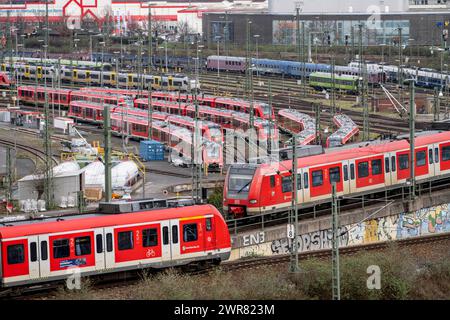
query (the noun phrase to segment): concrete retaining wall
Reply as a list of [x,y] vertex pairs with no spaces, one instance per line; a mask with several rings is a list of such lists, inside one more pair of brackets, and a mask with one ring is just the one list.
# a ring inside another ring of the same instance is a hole
[[[446,191],[441,191],[428,196],[423,196],[410,203],[395,202],[375,214],[372,214],[384,205],[383,203],[376,207],[370,207],[365,210],[359,209],[354,211],[341,214],[339,218],[340,230],[340,246],[364,244],[382,241],[401,239],[416,236],[446,232],[450,232],[450,193]],[[263,256],[286,254],[290,252],[291,241],[286,238],[286,224],[262,231],[252,232],[232,236],[233,246],[231,257],[232,260],[254,255]],[[331,248],[332,233],[330,216],[306,220],[299,222],[299,235],[297,239],[299,252],[303,252]]]

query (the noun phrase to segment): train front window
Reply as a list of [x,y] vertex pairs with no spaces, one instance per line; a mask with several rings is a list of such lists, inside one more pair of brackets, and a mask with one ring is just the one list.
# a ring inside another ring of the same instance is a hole
[[271,114],[270,110],[271,112],[271,109],[269,105],[267,104],[261,104],[262,110],[264,115],[269,115]]
[[248,193],[250,189],[250,187],[252,180],[252,176],[234,175],[235,176],[230,176],[228,186],[230,192],[241,193]]
[[207,148],[207,154],[209,158],[217,158],[219,155],[219,146],[217,145],[212,145]]

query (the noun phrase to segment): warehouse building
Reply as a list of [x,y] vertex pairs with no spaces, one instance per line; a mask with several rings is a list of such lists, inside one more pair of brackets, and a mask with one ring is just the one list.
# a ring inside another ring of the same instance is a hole
[[445,0],[330,0],[324,1],[302,0],[268,0],[268,14],[235,13],[231,14],[217,13],[204,13],[203,30],[208,42],[221,41],[225,39],[230,43],[245,44],[246,38],[246,27],[247,21],[251,21],[251,37],[257,36],[259,43],[287,45],[295,44],[296,34],[296,17],[298,8],[299,20],[305,24],[305,37],[313,43],[320,45],[326,44],[329,38],[333,44],[342,45],[351,42],[352,33],[356,40],[359,24],[363,24],[363,43],[366,45],[397,44],[399,39],[399,28],[401,28],[401,43],[406,46],[410,43],[414,45],[436,45],[441,46],[443,42],[443,32],[450,28],[450,3]]

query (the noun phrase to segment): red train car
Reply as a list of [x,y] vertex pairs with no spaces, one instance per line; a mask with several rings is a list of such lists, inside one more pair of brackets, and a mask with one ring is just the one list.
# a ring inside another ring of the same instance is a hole
[[19,86],[17,90],[18,90],[18,98],[21,102],[31,104],[37,104],[41,105],[45,104],[45,92],[47,92],[48,97],[48,102],[51,104],[56,104],[60,105],[64,107],[68,107],[70,102],[70,95],[72,91],[67,89],[53,89],[50,87],[46,88],[41,86]]
[[[323,154],[298,158],[298,182],[297,193],[300,206],[305,207],[322,202],[330,202],[332,182],[336,182],[338,195],[358,195],[403,187],[410,175],[409,144],[407,140],[393,140],[395,141],[378,142],[368,145],[359,145],[338,150],[333,149]],[[279,163],[252,165],[233,165],[229,168],[225,182],[224,191],[224,210],[230,214],[238,216],[247,215],[255,215],[283,211],[291,205],[292,193],[291,173],[292,161],[288,160]],[[450,177],[450,131],[435,133],[425,133],[417,136],[415,140],[415,175],[418,182],[423,182],[442,179]]]
[[73,217],[67,220],[54,218],[47,221],[28,223],[16,223],[0,228],[0,273],[1,287],[8,287],[66,279],[71,273],[69,269],[77,268],[83,276],[147,268],[163,268],[207,261],[218,263],[229,258],[231,247],[227,225],[216,208],[210,205],[203,205],[110,215],[94,215]]
[[9,78],[8,74],[6,73],[0,72],[0,87],[10,87],[10,86],[12,83]]

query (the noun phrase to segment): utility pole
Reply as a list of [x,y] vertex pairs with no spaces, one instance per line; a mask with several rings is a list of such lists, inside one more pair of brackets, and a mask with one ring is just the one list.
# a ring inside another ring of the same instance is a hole
[[359,82],[360,89],[360,93],[361,103],[363,110],[363,140],[368,142],[369,138],[369,114],[367,96],[367,72],[363,54],[363,42],[362,29],[363,25],[359,23],[359,64],[360,84]]
[[336,182],[332,182],[332,235],[333,233],[332,240],[332,300],[340,300],[340,281],[339,258],[339,227],[338,216],[339,206],[337,197]]
[[[148,138],[150,141],[153,137],[153,129],[152,118],[153,112],[152,93],[152,84],[150,81],[148,88],[148,124],[149,128],[148,129]],[[152,80],[153,82],[153,77]]]
[[[201,181],[202,177],[202,161],[201,144],[202,140],[199,121],[198,122],[199,116],[198,89],[195,87],[194,96],[195,109],[194,128],[192,135],[191,155],[192,169],[192,196],[196,203],[201,203],[201,195],[202,190],[201,189],[202,185]],[[197,38],[197,55],[195,67],[196,75],[196,84],[199,80],[199,41]]]
[[105,177],[105,202],[110,202],[112,198],[112,190],[111,167],[111,127],[110,110],[110,106],[107,104],[103,104],[104,106],[104,152]]
[[152,19],[151,6],[149,3],[148,12],[148,60],[147,64],[148,66],[148,70],[149,74],[153,69],[153,65],[152,56],[153,55],[152,51],[153,47],[152,40]]
[[306,68],[305,49],[305,23],[303,20],[301,24],[303,26],[301,27],[302,33],[302,37],[301,54],[302,58],[301,58],[303,63],[302,68],[302,80],[301,78],[303,89],[303,96],[306,97],[306,89],[307,91],[306,84]]
[[292,241],[290,261],[290,272],[297,273],[301,270],[299,269],[298,240],[298,201],[297,182],[298,178],[297,173],[297,155],[296,151],[297,143],[297,136],[295,133],[292,137],[292,186],[292,194],[291,209],[289,213],[289,225],[294,225],[294,232]]
[[247,24],[246,35],[247,33],[246,42],[246,94],[247,98],[250,97],[250,102],[249,127],[252,131],[254,127],[254,113],[253,80],[253,75],[252,60],[250,54],[250,45],[251,23],[253,22],[247,19]]
[[351,52],[350,61],[353,60],[354,56],[355,48],[355,43],[354,30],[354,26],[351,26],[351,44],[352,42],[351,48]]
[[399,56],[398,75],[399,95],[398,101],[401,103],[402,103],[402,96],[403,76],[403,66],[402,43],[402,27],[398,28],[399,40],[398,39],[399,52]]
[[313,110],[315,114],[315,131],[316,143],[317,145],[321,145],[321,139],[320,135],[321,131],[321,127],[320,123],[321,115],[320,104],[318,103],[313,103]]
[[12,186],[13,180],[12,165],[11,148],[7,147],[6,150],[6,157],[7,173],[6,177],[7,179],[6,184],[7,182],[7,196],[6,196],[8,205],[10,202],[11,204],[12,196]]
[[[267,153],[271,162],[272,160],[272,156],[271,158],[272,152],[272,142],[273,138],[272,133],[272,126],[273,122],[272,121],[272,117],[270,117],[269,120],[269,133],[268,138]],[[273,106],[272,88],[271,79],[269,79],[268,82],[268,94],[269,114],[272,115]]]
[[336,113],[335,88],[335,81],[336,83],[335,76],[335,59],[333,54],[332,52],[331,63],[331,78],[332,83],[331,94],[331,114],[332,118]]
[[434,92],[434,106],[433,110],[434,116],[434,121],[439,121],[440,109],[440,105],[439,90],[436,86]]
[[[44,80],[45,101],[44,110],[45,127],[44,128],[44,144],[45,158],[44,191],[47,208],[51,208],[53,205],[53,179],[52,158],[51,137],[50,126],[49,105],[47,87],[47,77],[46,73],[47,65],[48,37],[49,30],[48,9],[48,0],[46,0],[45,33],[44,56],[44,69],[42,73]],[[37,77],[37,71],[36,73],[36,79]]]
[[410,82],[410,91],[409,122],[410,138],[409,136],[410,148],[410,157],[411,161],[410,162],[410,200],[413,200],[415,197],[415,143],[415,90],[415,84],[412,79]]

